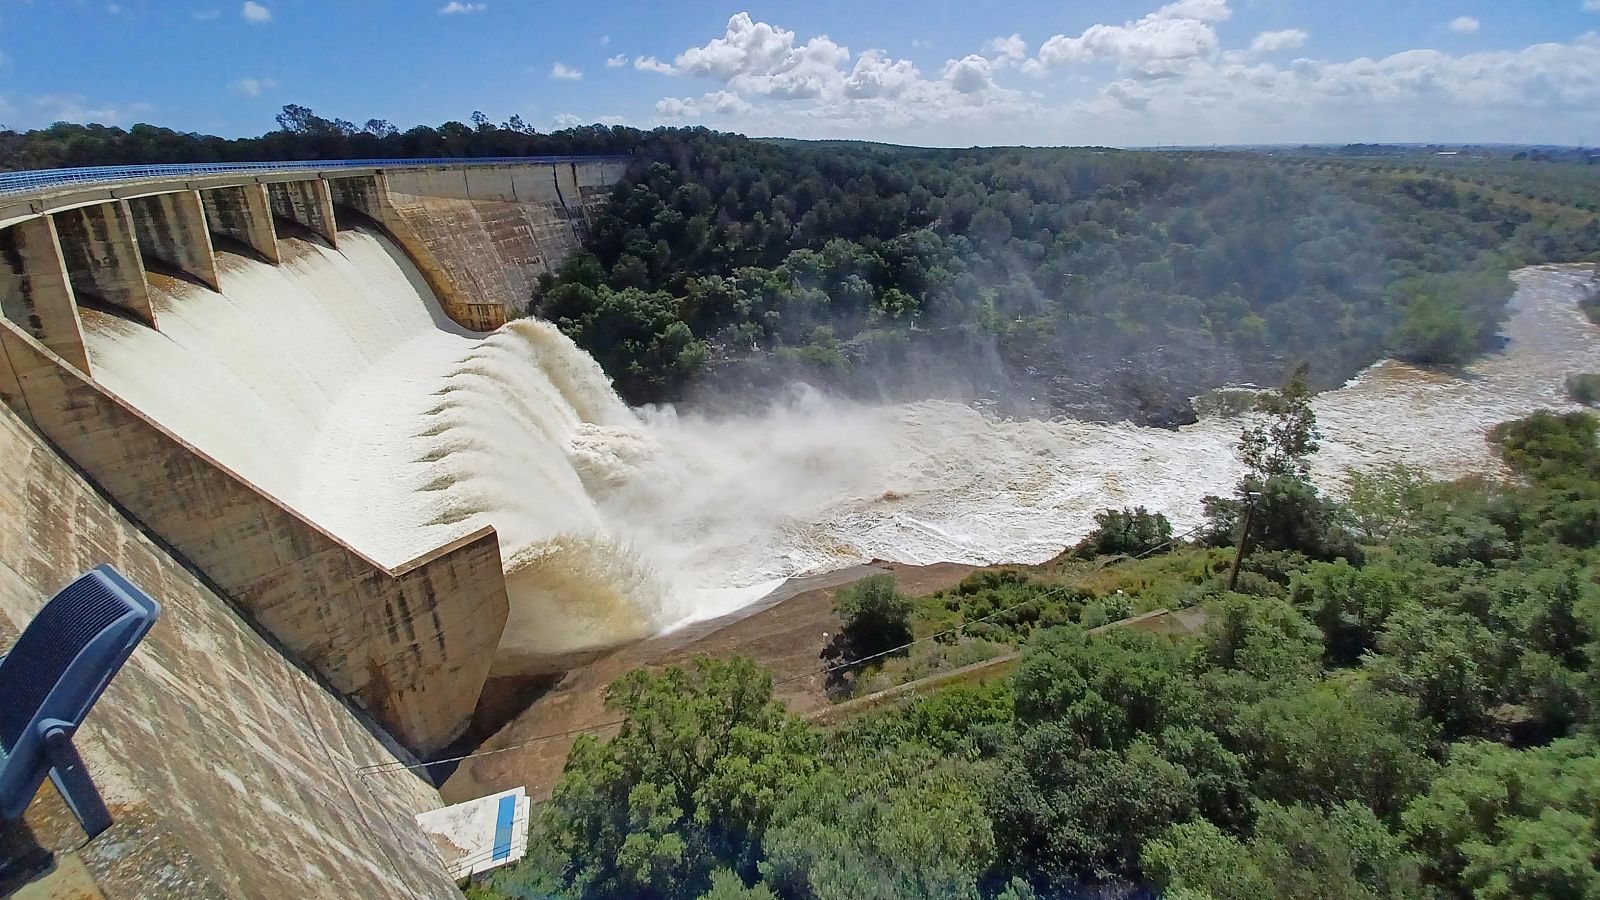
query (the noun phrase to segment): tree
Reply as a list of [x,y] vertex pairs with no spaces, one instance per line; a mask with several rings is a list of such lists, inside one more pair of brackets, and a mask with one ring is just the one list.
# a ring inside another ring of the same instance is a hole
[[1428,753],[1435,736],[1432,723],[1419,715],[1416,703],[1409,698],[1364,687],[1352,688],[1326,682],[1308,691],[1265,699],[1243,713],[1230,737],[1251,765],[1257,796],[1283,803],[1310,802],[1329,806],[1347,801],[1363,803],[1384,818],[1397,813],[1411,797],[1424,789],[1437,767]]
[[1145,840],[1194,815],[1198,796],[1194,779],[1180,766],[1164,758],[1153,742],[1141,739],[1122,751],[1084,748],[1070,724],[1054,721],[1027,730],[1000,761],[988,787],[998,853],[1015,871],[1034,875],[1057,887],[1135,869]]
[[671,667],[657,674],[635,669],[607,690],[607,703],[625,717],[618,735],[606,745],[585,734],[574,745],[559,783],[542,812],[537,839],[550,847],[564,882],[580,897],[678,897],[709,890],[713,872],[724,867],[753,878],[764,836],[776,808],[818,770],[816,734],[773,699],[771,676],[743,656],[722,660],[698,656],[685,667]]
[[900,591],[894,576],[887,574],[872,575],[834,594],[834,610],[843,623],[842,631],[824,652],[825,659],[843,658],[848,662],[876,655],[908,643],[912,639],[911,618],[914,606],[912,598]]
[[1174,891],[1190,891],[1213,900],[1251,900],[1265,896],[1290,900],[1365,900],[1413,898],[1418,894],[1416,864],[1406,853],[1402,840],[1388,831],[1367,808],[1355,803],[1341,804],[1325,811],[1313,807],[1265,802],[1258,805],[1255,828],[1248,843],[1243,843],[1203,820],[1176,826],[1146,845],[1142,858],[1147,872],[1169,897]]
[[1014,677],[1016,716],[1022,724],[1058,722],[1070,727],[1084,746],[1110,749],[1125,748],[1139,733],[1158,733],[1167,726],[1185,724],[1193,714],[1196,695],[1185,671],[1186,650],[1144,633],[1119,628],[1095,637],[1076,627],[1065,626],[1038,633],[1030,641]]
[[760,867],[765,880],[785,896],[832,900],[852,900],[859,897],[911,900],[927,897],[978,898],[977,881],[994,860],[995,845],[988,814],[973,771],[947,763],[926,750],[899,748],[871,752],[836,760],[836,767],[820,773],[787,797],[764,843],[766,858]]
[[1077,546],[1080,552],[1088,551],[1097,554],[1118,554],[1143,555],[1171,543],[1172,525],[1162,513],[1151,513],[1142,506],[1118,510],[1107,509],[1095,514],[1096,529]]
[[1240,436],[1240,457],[1258,483],[1275,477],[1286,476],[1303,479],[1309,475],[1308,457],[1318,450],[1321,436],[1311,404],[1312,393],[1308,385],[1308,368],[1302,363],[1279,391],[1262,394],[1258,400],[1258,411],[1267,415],[1266,421],[1248,425]]
[[1343,559],[1330,563],[1314,563],[1305,571],[1295,576],[1291,584],[1291,602],[1322,630],[1327,660],[1338,665],[1352,665],[1366,652],[1375,648],[1377,637],[1390,617],[1406,602],[1410,594],[1406,578],[1402,573],[1377,565],[1356,568]]

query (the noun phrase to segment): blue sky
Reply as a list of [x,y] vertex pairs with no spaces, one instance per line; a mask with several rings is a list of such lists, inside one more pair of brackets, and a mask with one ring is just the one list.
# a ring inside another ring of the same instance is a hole
[[542,130],[569,123],[696,124],[754,134],[875,139],[934,145],[1426,141],[1600,142],[1600,0],[1386,0],[1210,0],[994,3],[929,0],[781,3],[534,3],[509,0],[0,0],[0,124],[32,128],[60,119],[124,125],[139,121],[233,136],[269,131],[279,106],[298,102],[332,118],[385,118],[400,126],[466,118],[478,108],[498,122],[515,113]]

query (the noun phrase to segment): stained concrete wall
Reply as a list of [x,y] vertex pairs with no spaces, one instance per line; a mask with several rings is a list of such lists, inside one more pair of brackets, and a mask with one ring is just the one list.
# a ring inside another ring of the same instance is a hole
[[587,237],[589,217],[603,205],[613,185],[624,175],[626,162],[614,160],[575,163],[394,169],[376,176],[391,221],[379,220],[398,236],[402,226],[422,248],[418,262],[426,274],[430,264],[474,304],[468,328],[493,328],[526,309],[539,274],[552,270]]
[[62,257],[54,224],[46,215],[0,231],[0,313],[29,332],[58,355],[86,373],[89,365],[75,298]]
[[488,527],[391,571],[362,556],[156,424],[73,369],[12,323],[0,320],[0,397],[54,444],[130,514],[199,568],[254,620],[337,689],[368,710],[410,748],[425,754],[449,743],[466,729],[506,621],[507,601],[497,538]]
[[[113,508],[10,409],[0,408],[0,553],[0,646],[8,646],[50,596],[87,568],[108,561],[163,603],[163,615],[88,717],[75,740],[117,820],[112,829],[77,853],[101,892],[112,898],[203,897],[459,897],[431,846],[413,822],[415,813],[439,806],[437,794],[419,779],[394,771],[374,780],[353,773],[360,766],[400,759],[345,706],[287,660],[216,595]],[[47,849],[67,850],[84,840],[47,783],[25,819],[33,840]]]
[[156,321],[146,285],[142,256],[133,230],[132,215],[125,201],[114,200],[106,203],[89,205],[53,214],[63,258],[74,291],[79,299],[92,298],[119,308],[153,327]]
[[128,201],[128,208],[133,218],[134,232],[146,265],[153,261],[165,264],[215,290],[220,290],[215,256],[199,191],[195,189],[136,198]]
[[207,222],[212,232],[246,245],[274,264],[281,263],[281,255],[273,226],[270,200],[266,185],[252,183],[239,186],[222,187],[200,191]]
[[354,212],[376,224],[398,243],[417,267],[447,315],[456,323],[476,331],[490,331],[504,323],[508,318],[502,304],[481,302],[442,266],[428,245],[411,225],[411,221],[401,215],[390,202],[383,174],[327,178],[336,218]]
[[337,231],[332,202],[327,183],[320,179],[278,182],[266,185],[273,214],[308,229],[328,242],[330,246],[337,247]]

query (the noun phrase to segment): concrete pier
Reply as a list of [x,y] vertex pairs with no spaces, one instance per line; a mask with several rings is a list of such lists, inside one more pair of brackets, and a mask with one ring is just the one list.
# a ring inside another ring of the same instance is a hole
[[337,229],[331,194],[327,181],[320,179],[276,182],[267,185],[273,214],[299,224],[325,239],[332,247],[337,248]]
[[146,284],[141,251],[133,230],[133,217],[125,201],[113,200],[109,202],[84,206],[53,214],[54,223],[71,285],[78,299],[92,298],[122,309],[152,327],[157,325]]
[[135,198],[127,202],[133,217],[134,231],[145,262],[159,262],[200,281],[214,290],[220,291],[215,256],[199,191],[187,190]]
[[0,231],[0,310],[6,318],[23,328],[63,359],[87,374],[89,365],[75,299],[52,219],[46,215]]
[[274,264],[281,263],[281,255],[272,221],[272,209],[267,187],[260,184],[247,184],[203,190],[200,192],[208,226],[213,233],[243,243]]

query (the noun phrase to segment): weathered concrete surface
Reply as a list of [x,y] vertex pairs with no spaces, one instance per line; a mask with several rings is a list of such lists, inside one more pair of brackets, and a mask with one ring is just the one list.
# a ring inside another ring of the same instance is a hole
[[447,315],[456,323],[476,331],[490,331],[508,321],[505,309],[499,302],[481,302],[444,268],[410,223],[391,203],[383,173],[328,179],[337,219],[341,210],[352,211],[377,224],[402,248],[421,273]]
[[146,286],[143,261],[133,229],[131,212],[126,201],[114,200],[107,203],[85,206],[52,215],[58,235],[63,258],[74,291],[79,299],[90,297],[120,308],[155,328],[157,324]]
[[488,527],[390,571],[359,554],[72,369],[14,324],[0,319],[0,397],[39,430],[120,505],[202,571],[287,650],[365,708],[411,749],[425,754],[449,743],[466,729],[503,630],[508,606],[496,534]]
[[260,184],[248,184],[204,190],[200,192],[208,225],[213,232],[247,245],[272,263],[279,264],[282,260],[272,221],[272,211],[267,186]]
[[[345,706],[287,660],[219,597],[121,515],[9,409],[0,411],[0,558],[0,646],[7,646],[49,597],[83,570],[108,561],[163,602],[164,614],[92,711],[75,740],[117,819],[114,827],[74,856],[61,857],[60,870],[87,869],[99,891],[112,898],[211,897],[459,897],[412,816],[440,804],[431,787],[407,775],[387,774],[377,782],[351,774],[356,767],[399,759]],[[26,818],[26,838],[47,850],[68,850],[84,838],[47,782]],[[57,884],[82,884],[71,870]]]
[[[602,205],[626,168],[622,161],[598,161],[581,163],[400,169],[380,173],[381,196],[446,278],[475,303],[493,311],[475,310],[478,323],[458,322],[481,330],[497,326],[527,308],[537,276],[552,269],[587,236],[587,217]],[[383,223],[403,239],[399,229],[388,221]]]
[[53,221],[48,217],[40,217],[0,231],[0,313],[23,328],[68,362],[87,373],[89,364],[75,298],[62,257]]
[[133,218],[135,235],[145,262],[157,261],[196,279],[215,290],[220,291],[216,260],[199,191],[187,190],[136,198],[127,202]]
[[337,248],[337,228],[328,183],[321,179],[312,179],[271,183],[267,185],[272,214],[297,223],[323,238],[333,247]]

